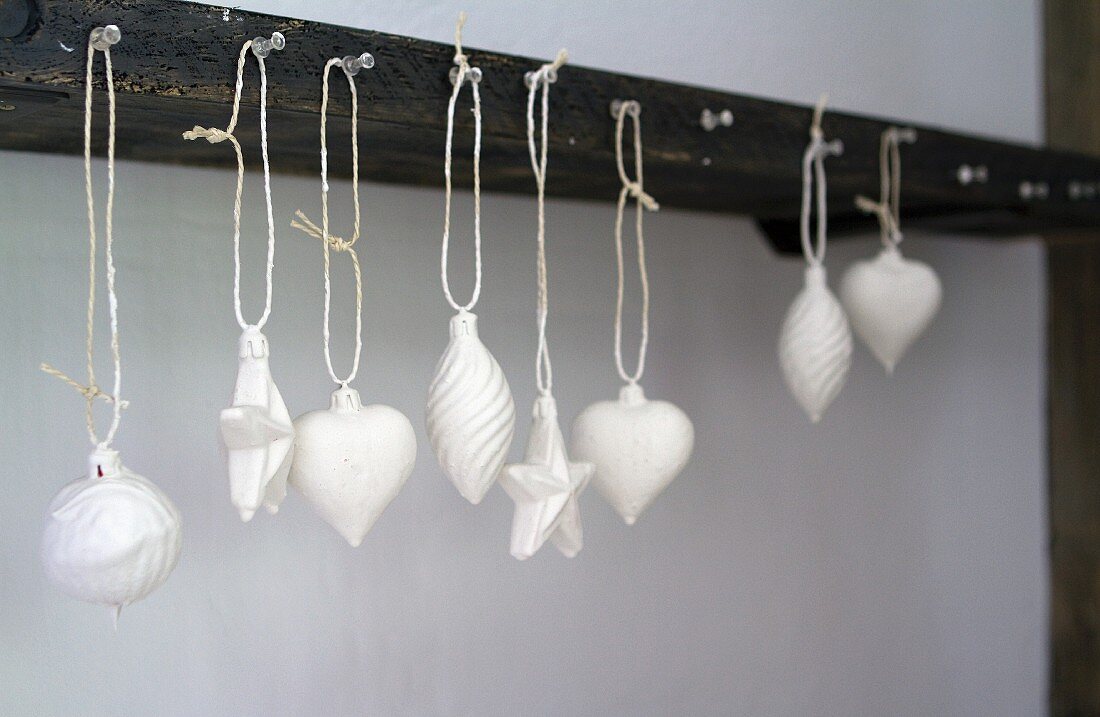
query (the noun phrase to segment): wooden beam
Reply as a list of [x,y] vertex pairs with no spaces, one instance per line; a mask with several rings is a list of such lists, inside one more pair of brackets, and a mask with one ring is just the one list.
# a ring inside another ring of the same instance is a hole
[[[378,62],[361,80],[365,176],[375,181],[441,185],[444,120],[453,47],[389,34],[166,0],[0,0],[0,103],[17,109],[0,113],[0,148],[78,154],[82,145],[83,50],[91,27],[114,22],[123,29],[123,41],[113,49],[118,89],[119,157],[156,162],[232,166],[233,154],[223,146],[182,142],[180,133],[196,124],[222,126],[227,122],[237,53],[243,40],[280,31],[287,37],[286,49],[269,58],[270,125],[275,171],[314,175],[318,170],[319,70],[327,57],[371,51]],[[554,91],[549,193],[611,203],[619,190],[612,152],[613,126],[608,107],[615,98],[637,98],[643,105],[647,188],[665,207],[735,213],[757,217],[777,249],[796,250],[801,154],[807,139],[810,108],[568,65]],[[997,236],[1060,227],[1100,227],[1100,160],[919,127],[918,149],[905,150],[905,225]],[[534,186],[526,155],[523,74],[543,61],[468,48],[473,63],[482,68],[485,123],[483,178],[487,190],[533,194]],[[845,141],[845,155],[829,161],[830,224],[838,230],[868,228],[872,222],[853,208],[856,193],[877,193],[878,134],[889,124],[907,124],[830,111],[823,122],[828,135]],[[238,130],[252,166],[256,166],[256,76],[250,62],[244,121]],[[348,131],[346,91],[336,83],[331,114],[334,133]],[[734,125],[707,131],[700,120],[704,109],[733,111]],[[471,132],[469,112],[459,112],[457,143],[467,149]],[[349,174],[346,152],[329,156],[334,175]],[[968,166],[985,168],[985,181],[960,182]],[[470,163],[462,158],[455,170],[465,182]]]
[[[1052,568],[1051,665],[1051,714],[1055,717],[1081,717],[1100,714],[1100,242],[1100,232],[1084,240],[1067,241],[1065,236],[1049,235],[1047,278],[1048,288],[1049,523]],[[1047,141],[1053,146],[1100,155],[1100,5],[1089,0],[1046,0],[1044,13]]]

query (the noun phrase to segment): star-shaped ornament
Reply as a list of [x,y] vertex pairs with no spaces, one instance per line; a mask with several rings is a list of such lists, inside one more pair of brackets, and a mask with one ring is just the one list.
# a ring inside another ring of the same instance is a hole
[[547,395],[536,398],[531,429],[523,463],[506,465],[498,480],[515,503],[511,540],[511,554],[522,561],[535,554],[549,538],[566,557],[573,557],[581,550],[583,543],[578,498],[594,475],[593,463],[569,461],[557,417],[555,399]]
[[232,504],[238,509],[242,521],[249,521],[261,504],[271,513],[276,513],[286,494],[287,479],[293,454],[294,430],[287,408],[271,376],[268,360],[268,341],[257,328],[248,328],[242,333],[239,344],[239,367],[232,407],[222,410],[220,418],[221,434],[227,450]]

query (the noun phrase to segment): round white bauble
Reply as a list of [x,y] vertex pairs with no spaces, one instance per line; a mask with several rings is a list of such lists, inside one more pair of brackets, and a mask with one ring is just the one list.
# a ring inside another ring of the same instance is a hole
[[295,420],[296,446],[288,480],[305,498],[317,513],[354,547],[360,545],[364,537],[404,485],[414,467],[416,455],[416,440],[412,425],[404,415],[392,407],[381,405],[362,406],[359,394],[354,388],[342,387],[332,393],[330,409],[308,412]]
[[814,422],[819,421],[825,410],[843,387],[851,363],[852,343],[851,331],[843,309],[827,285],[825,268],[819,265],[806,267],[804,287],[790,307],[781,329],[778,348],[778,356],[787,385],[798,402]]
[[165,494],[150,481],[124,467],[117,451],[97,447],[90,456],[88,477],[68,484],[59,491],[49,505],[42,546],[42,555],[46,574],[63,592],[78,599],[119,609],[143,598],[164,583],[176,565],[181,547],[181,520],[178,510]]
[[462,309],[450,321],[450,342],[439,362],[429,389],[426,411],[427,433],[441,468],[463,497],[473,504],[478,504],[496,480],[504,464],[514,432],[515,408],[509,385],[498,363],[478,337],[477,316]]
[[691,421],[682,410],[670,402],[647,400],[640,385],[629,384],[622,387],[618,401],[601,401],[588,406],[575,420],[572,427],[570,454],[574,459],[593,463],[596,468],[594,480],[597,490],[629,526],[633,525],[639,516],[687,465],[693,449],[694,431]]
[[840,283],[840,298],[856,333],[891,374],[899,359],[928,326],[940,308],[942,297],[942,286],[934,270],[922,262],[905,258],[895,246],[885,247],[873,260],[858,261],[847,270]]

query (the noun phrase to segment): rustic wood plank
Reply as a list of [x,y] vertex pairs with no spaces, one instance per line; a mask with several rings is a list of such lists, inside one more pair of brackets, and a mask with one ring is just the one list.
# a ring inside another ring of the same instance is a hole
[[[1100,287],[1100,232],[1068,239],[1063,235],[1048,235],[1048,302],[1049,506],[1052,594],[1051,635],[1051,714],[1055,717],[1082,717],[1100,714]],[[1046,0],[1044,11],[1047,141],[1053,146],[1100,155],[1100,5],[1088,0]]]
[[[270,125],[275,171],[316,174],[320,66],[328,56],[371,51],[379,61],[361,83],[365,176],[377,181],[441,185],[444,120],[453,47],[389,34],[166,0],[0,0],[0,99],[50,91],[49,109],[28,115],[0,112],[0,148],[75,153],[81,148],[83,51],[91,27],[112,22],[123,28],[123,41],[114,48],[119,108],[119,156],[154,162],[230,166],[233,154],[220,147],[181,141],[179,133],[195,124],[224,126],[228,118],[236,53],[243,40],[280,30],[287,38],[286,49],[270,57]],[[801,153],[807,138],[810,108],[569,65],[554,90],[549,187],[551,195],[611,202],[619,190],[612,150],[611,99],[631,97],[643,102],[647,188],[665,207],[744,214],[758,218],[777,248],[790,251],[798,245],[792,228],[799,206]],[[919,127],[919,151],[905,152],[905,224],[999,236],[1042,227],[1100,227],[1100,199],[1073,200],[1068,189],[1075,182],[1100,179],[1100,160]],[[468,48],[473,63],[482,68],[485,123],[483,180],[490,191],[532,193],[534,186],[526,159],[523,73],[542,61]],[[827,133],[846,142],[846,154],[829,162],[831,223],[838,230],[870,227],[870,220],[853,209],[854,194],[877,192],[877,140],[887,121],[843,113],[828,113],[823,124]],[[699,123],[703,108],[732,110],[735,126],[706,132]],[[988,167],[988,182],[963,185],[956,179],[960,165]],[[334,131],[347,131],[348,109],[337,83],[333,111]],[[256,161],[255,121],[244,121],[239,131],[252,167]],[[253,117],[258,99],[254,68],[250,65],[245,118]],[[1049,189],[1046,198],[1021,198],[1020,184],[1044,181]],[[458,143],[468,147],[472,122],[468,112],[459,112]],[[334,152],[331,171],[338,177],[349,174],[346,155]],[[455,172],[466,182],[470,162],[460,157]]]

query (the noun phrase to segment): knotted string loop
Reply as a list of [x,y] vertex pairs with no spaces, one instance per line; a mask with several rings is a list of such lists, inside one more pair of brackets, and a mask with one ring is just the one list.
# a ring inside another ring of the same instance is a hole
[[[843,152],[843,143],[839,140],[826,141],[821,126],[821,122],[828,96],[822,94],[815,108],[809,133],[811,138],[803,155],[802,168],[802,178],[803,184],[800,217],[800,236],[804,257],[810,266],[823,266],[826,246],[827,214],[826,199],[826,177],[824,167],[824,158],[831,155],[836,156]],[[810,232],[811,196],[815,199],[817,215],[816,234],[816,243],[811,243]]]
[[[358,98],[354,79],[344,66],[341,58],[332,58],[325,65],[322,83],[322,98],[320,114],[320,143],[322,226],[318,226],[299,210],[290,225],[323,242],[324,290],[324,312],[323,329],[324,355],[330,378],[336,383],[346,387],[356,377],[359,367],[362,349],[362,317],[363,285],[360,263],[354,246],[361,236],[361,209],[359,193]],[[352,192],[354,217],[353,235],[347,240],[332,235],[329,230],[327,123],[327,113],[329,101],[329,72],[334,67],[341,67],[347,80],[351,97]],[[330,309],[331,305],[330,250],[348,254],[352,262],[356,289],[355,346],[352,369],[346,378],[340,379],[333,368],[330,347]]]
[[[92,444],[104,449],[108,448],[116,436],[121,420],[121,412],[129,403],[121,398],[121,365],[119,335],[118,304],[115,287],[116,272],[113,257],[113,213],[115,182],[115,152],[116,108],[111,55],[109,47],[103,49],[108,106],[107,176],[108,182],[105,215],[105,251],[107,286],[111,332],[110,343],[114,369],[114,384],[112,393],[106,393],[97,385],[94,367],[94,327],[96,284],[96,247],[97,241],[91,163],[91,143],[94,57],[96,50],[90,38],[87,50],[85,81],[84,126],[84,163],[85,193],[89,234],[89,285],[86,318],[86,350],[87,384],[82,384],[46,363],[40,365],[41,370],[60,379],[80,392],[84,396],[86,404],[85,414],[87,431]],[[96,433],[93,410],[96,398],[107,401],[113,408],[111,423],[105,437],[101,441]]]
[[[622,380],[632,385],[637,383],[643,375],[648,341],[649,317],[649,288],[645,257],[643,226],[643,210],[654,211],[659,209],[659,203],[643,189],[643,152],[640,122],[640,104],[635,100],[620,102],[615,112],[616,124],[615,148],[617,169],[622,185],[618,199],[614,232],[618,277],[615,322],[615,355],[616,367]],[[634,198],[636,207],[635,224],[639,273],[642,297],[641,324],[641,336],[635,373],[629,374],[624,367],[622,357],[622,316],[624,293],[624,270],[622,234],[625,208],[628,198]],[[625,120],[628,115],[632,118],[636,180],[631,180],[625,171],[623,140]]]
[[[252,39],[244,42],[239,53],[231,118],[225,131],[215,127],[205,128],[197,125],[182,134],[185,140],[205,139],[212,144],[228,141],[233,145],[237,162],[237,177],[234,202],[234,232],[233,239],[234,261],[234,308],[237,321],[242,330],[250,328],[250,324],[244,319],[241,303],[241,266],[240,249],[241,215],[244,175],[245,168],[241,146],[234,134],[238,121],[243,87],[244,68],[247,56],[253,44]],[[260,128],[268,236],[266,272],[266,295],[264,312],[253,328],[262,329],[268,320],[271,312],[275,238],[270,179],[266,106],[267,102],[267,79],[264,59],[256,55],[260,76]]]
[[[525,75],[525,83],[528,88],[527,109],[527,137],[530,160],[537,187],[537,305],[538,345],[536,357],[536,385],[540,395],[547,396],[551,395],[553,380],[547,336],[548,304],[548,285],[545,246],[545,191],[548,145],[549,88],[556,80],[557,70],[568,61],[568,53],[562,48],[554,60]],[[535,99],[541,87],[541,131],[539,147],[536,149],[535,128]]]
[[860,195],[855,198],[856,206],[862,211],[876,216],[880,226],[880,234],[883,245],[887,247],[896,246],[902,241],[902,234],[900,230],[900,186],[901,176],[900,153],[900,142],[912,144],[916,141],[916,131],[912,128],[902,128],[891,126],[882,132],[880,143],[880,199],[877,203],[868,197]]

